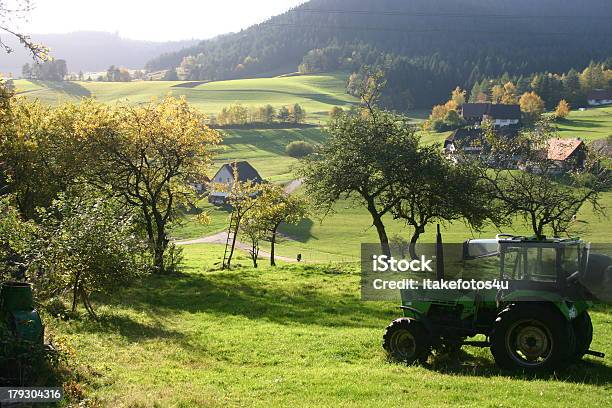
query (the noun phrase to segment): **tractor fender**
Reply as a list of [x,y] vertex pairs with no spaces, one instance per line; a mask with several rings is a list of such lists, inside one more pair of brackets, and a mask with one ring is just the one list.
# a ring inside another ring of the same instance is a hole
[[405,316],[409,319],[422,323],[425,328],[429,334],[433,334],[433,328],[430,319],[423,313],[417,309],[409,306],[399,306],[405,312],[407,311],[413,314],[413,316]]
[[561,297],[553,294],[534,293],[530,297],[529,295],[519,296],[511,296],[503,298],[501,302],[503,304],[520,304],[522,303],[543,304],[560,313],[568,321],[572,320],[579,314],[574,305],[568,305],[568,303],[563,301]]

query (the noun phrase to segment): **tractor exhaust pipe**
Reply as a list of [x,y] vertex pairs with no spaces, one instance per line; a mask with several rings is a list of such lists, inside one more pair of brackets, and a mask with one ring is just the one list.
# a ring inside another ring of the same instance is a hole
[[444,260],[443,245],[441,232],[439,223],[437,226],[436,247],[436,280],[440,281],[444,280]]

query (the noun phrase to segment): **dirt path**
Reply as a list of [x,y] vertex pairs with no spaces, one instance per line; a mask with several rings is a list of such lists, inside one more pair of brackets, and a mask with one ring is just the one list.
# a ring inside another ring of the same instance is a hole
[[[186,241],[182,241],[174,242],[178,245],[210,244],[225,244],[227,239],[228,231],[224,231],[216,234],[201,238]],[[236,248],[247,252],[251,250],[251,246],[245,243],[238,241],[236,243]],[[275,257],[276,260],[293,263],[298,261],[294,258],[290,258],[277,255]],[[260,250],[259,257],[263,259],[269,259],[271,254],[266,251]]]
[[291,194],[301,187],[303,183],[303,179],[296,179],[287,184],[284,188],[284,190],[287,194]]

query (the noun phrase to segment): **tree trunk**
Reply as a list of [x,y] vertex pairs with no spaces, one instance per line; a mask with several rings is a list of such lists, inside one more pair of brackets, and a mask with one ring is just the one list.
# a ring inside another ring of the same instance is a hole
[[391,252],[388,237],[384,225],[382,221],[382,216],[377,212],[375,204],[373,200],[368,200],[368,210],[371,215],[373,220],[373,224],[376,228],[381,246],[382,255],[391,256]]
[[423,226],[416,226],[415,228],[414,226],[414,231],[409,244],[409,253],[412,260],[416,260],[418,258],[418,254],[416,252],[416,246],[417,242],[420,237],[421,234],[425,232],[425,230]]
[[81,289],[80,291],[83,302],[86,309],[89,314],[94,320],[98,320],[97,314],[95,312],[90,302],[87,294],[85,290]]
[[259,249],[259,244],[256,240],[252,240],[252,245],[250,253],[254,268],[258,268],[258,262],[257,264],[258,259]]
[[72,312],[76,312],[78,295],[80,272],[77,272],[74,283],[73,289],[73,293]]
[[270,260],[270,265],[272,266],[276,266],[275,259],[275,245],[277,229],[279,227],[275,227],[272,231],[271,243]]
[[157,231],[157,235],[155,240],[154,257],[154,265],[158,272],[158,273],[163,274],[166,272],[164,257],[165,251],[167,248],[169,240],[167,239],[165,231],[165,224],[161,221],[156,223]]
[[531,220],[532,228],[536,237],[536,238],[540,239],[544,236],[542,234],[543,232],[543,227],[539,222],[538,224],[537,218],[535,214],[531,214]]

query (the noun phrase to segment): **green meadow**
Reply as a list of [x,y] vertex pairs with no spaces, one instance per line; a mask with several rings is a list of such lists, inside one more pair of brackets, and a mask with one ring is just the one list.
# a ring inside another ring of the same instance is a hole
[[612,136],[612,106],[607,107],[589,108],[584,111],[574,110],[566,119],[559,121],[558,125],[561,137],[577,137],[587,141],[591,141]]
[[[243,255],[238,255],[233,271],[219,271],[218,264],[223,247],[215,245],[194,245],[186,248],[186,268],[181,275],[147,277],[132,288],[96,300],[99,322],[83,316],[67,321],[44,316],[49,329],[74,348],[74,364],[79,365],[88,398],[110,407],[241,407],[245,406],[342,407],[440,406],[509,407],[609,406],[612,402],[612,367],[609,361],[589,357],[558,374],[533,377],[499,371],[488,350],[465,346],[457,357],[432,356],[426,366],[406,366],[388,362],[380,344],[384,328],[401,313],[393,302],[361,302],[357,266],[282,265],[274,269],[264,266],[255,271]],[[612,354],[612,315],[606,307],[597,307],[592,313],[595,329],[593,349]]]
[[237,102],[251,107],[270,104],[277,108],[287,105],[298,103],[307,111],[307,122],[316,124],[323,123],[329,111],[334,106],[349,107],[357,101],[345,92],[346,73],[249,79],[204,83],[192,82],[143,81],[135,82],[54,82],[19,80],[15,81],[18,94],[31,98],[37,98],[45,103],[54,104],[64,101],[75,101],[85,97],[94,97],[102,102],[111,103],[126,101],[133,103],[146,103],[152,98],[161,98],[169,94],[176,96],[185,96],[188,101],[206,114],[213,115],[219,113],[223,107]]

